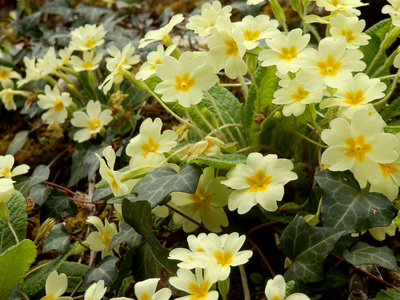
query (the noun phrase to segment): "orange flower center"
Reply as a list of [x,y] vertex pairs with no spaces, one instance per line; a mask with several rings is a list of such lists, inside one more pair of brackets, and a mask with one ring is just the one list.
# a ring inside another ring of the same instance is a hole
[[101,233],[101,237],[103,244],[107,246],[108,247],[111,243],[111,238],[109,236],[110,232],[108,231],[102,231]]
[[207,194],[202,186],[199,186],[195,194],[190,194],[189,197],[194,203],[194,210],[197,211],[201,210],[202,209],[208,211],[209,211],[211,206],[210,201],[211,203],[212,194]]
[[365,99],[364,95],[363,97],[363,91],[361,90],[359,90],[354,93],[350,92],[347,92],[345,93],[346,99],[343,100],[344,103],[353,106],[357,106],[362,103]]
[[209,282],[210,281],[206,280],[205,281],[199,284],[192,282],[189,285],[189,290],[193,295],[189,297],[189,300],[200,300],[204,299],[208,297]]
[[91,61],[87,61],[85,62],[80,66],[85,69],[89,69],[93,67],[93,63]]
[[230,55],[234,57],[237,55],[239,50],[237,44],[233,38],[229,39],[231,40],[227,40],[226,39],[225,44],[227,48],[225,52],[225,54],[230,56]]
[[54,110],[56,111],[60,111],[64,109],[64,105],[60,98],[56,98],[52,103],[53,107],[54,105]]
[[146,292],[144,292],[141,296],[139,300],[151,300],[151,299],[148,293]]
[[255,174],[255,176],[250,176],[246,178],[246,181],[250,186],[249,192],[255,192],[262,191],[266,190],[268,186],[272,179],[272,176],[266,176],[264,172],[260,168]]
[[281,50],[281,54],[277,57],[280,59],[287,60],[285,61],[290,61],[295,58],[297,58],[297,51],[296,46],[291,46],[290,48],[282,47]]
[[157,153],[157,151],[160,145],[153,140],[152,138],[149,138],[147,142],[147,144],[143,144],[140,148],[145,152],[144,157],[146,157],[148,153]]
[[91,48],[96,44],[96,40],[90,39],[83,45],[87,48]]
[[53,294],[48,294],[50,295],[47,295],[41,298],[40,300],[54,300],[55,299]]
[[349,43],[355,40],[355,35],[354,37],[353,32],[352,30],[348,30],[346,31],[345,29],[341,29],[341,35],[345,37],[348,43]]
[[156,65],[161,64],[162,64],[162,61],[160,59],[156,59],[156,60],[153,66],[150,67],[150,69],[155,70],[156,66]]
[[93,116],[92,120],[87,122],[87,125],[90,131],[94,131],[98,129],[100,126],[100,120],[98,118],[94,117]]
[[378,163],[379,166],[383,177],[387,178],[388,177],[390,173],[397,173],[399,171],[397,167],[394,163],[390,163],[384,164]]
[[317,64],[317,65],[320,69],[319,73],[323,76],[335,76],[340,68],[342,64],[339,60],[337,63],[332,55],[329,55],[326,60],[327,61],[319,61]]
[[190,79],[189,73],[185,73],[182,77],[178,76],[175,76],[176,86],[175,84],[175,89],[179,91],[183,91],[185,92],[189,91],[191,87],[195,84],[195,80],[194,79]]
[[244,35],[246,41],[252,41],[256,40],[259,36],[260,35],[260,31],[258,30],[256,30],[252,32],[248,30],[245,30]]
[[10,75],[10,73],[6,70],[1,70],[0,73],[0,79],[7,80]]
[[220,251],[216,251],[215,250],[214,257],[217,261],[217,264],[222,265],[222,267],[225,267],[229,265],[233,262],[232,253],[229,249],[228,251],[227,251],[223,253]]
[[351,157],[355,157],[358,161],[362,163],[365,159],[366,153],[370,152],[372,150],[372,146],[368,144],[365,143],[365,137],[362,135],[360,135],[354,139],[352,138],[348,138],[344,141],[348,147],[348,148],[345,153],[346,156]]
[[301,87],[298,87],[296,93],[290,95],[296,102],[300,102],[305,99],[306,99],[309,94],[309,92],[303,89],[305,88]]
[[113,174],[111,171],[108,171],[107,174],[111,179],[111,188],[117,192],[118,194],[119,187],[114,175]]

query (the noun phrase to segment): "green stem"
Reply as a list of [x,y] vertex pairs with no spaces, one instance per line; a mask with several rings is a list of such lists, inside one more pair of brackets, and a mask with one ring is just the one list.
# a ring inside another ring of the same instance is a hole
[[384,98],[377,102],[373,103],[374,106],[378,106],[379,105],[387,102],[387,101],[391,96],[395,89],[396,88],[398,79],[400,75],[400,68],[396,74],[389,91],[387,95]]
[[301,137],[309,142],[314,144],[322,148],[328,148],[328,146],[324,145],[321,144],[313,140],[302,134],[298,132],[287,128],[283,128],[284,130],[295,134]]
[[[209,122],[208,121],[204,116],[199,109],[197,105],[193,105],[193,107],[195,111],[205,124],[210,130],[210,131],[214,131],[214,130],[218,128],[216,128]],[[218,130],[216,131],[219,133],[219,137],[226,143],[227,142],[226,138],[222,132]],[[203,136],[202,139],[204,138]]]
[[57,86],[57,82],[52,78],[49,76],[47,75],[42,78],[47,81],[51,86],[52,84],[52,88],[53,87]]
[[204,134],[205,134],[193,120],[191,117],[189,112],[187,108],[186,107],[184,108],[186,116],[190,122],[192,125],[193,123],[193,129],[197,132],[201,139],[204,139]]
[[244,98],[247,99],[248,94],[249,90],[247,85],[243,77],[244,76],[238,76],[239,81],[242,87],[244,95]]
[[9,220],[7,221],[9,222],[7,222],[11,232],[12,232],[13,235],[18,245],[19,242],[19,239],[11,224]]
[[79,77],[79,73],[75,71],[72,69],[62,66],[60,68],[61,70],[70,74],[77,78]]

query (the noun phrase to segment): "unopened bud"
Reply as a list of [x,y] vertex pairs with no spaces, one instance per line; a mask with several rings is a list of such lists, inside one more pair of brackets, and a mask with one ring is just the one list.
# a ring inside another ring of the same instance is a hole
[[34,241],[35,243],[42,239],[46,237],[51,230],[55,224],[55,220],[52,218],[48,218],[42,223],[37,232],[37,233],[36,237]]
[[218,123],[216,118],[215,115],[210,112],[207,108],[203,108],[202,111],[202,113],[207,121],[215,128],[218,128]]
[[291,6],[293,10],[299,13],[301,12],[301,5],[300,0],[290,0]]
[[271,8],[273,12],[276,19],[283,24],[286,23],[286,18],[284,12],[282,8],[277,0],[270,0],[269,2],[271,6]]

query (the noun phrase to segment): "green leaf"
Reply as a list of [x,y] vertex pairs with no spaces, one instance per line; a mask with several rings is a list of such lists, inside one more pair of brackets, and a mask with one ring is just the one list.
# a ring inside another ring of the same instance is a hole
[[35,38],[40,38],[43,34],[38,25],[39,25],[40,18],[42,13],[41,12],[37,12],[35,13],[27,16],[21,19],[15,20],[11,22],[11,24],[12,28],[23,36],[29,36]]
[[69,234],[65,227],[64,223],[59,223],[53,227],[44,242],[42,251],[45,252],[52,250],[55,250],[60,253],[64,253],[68,248],[70,244]]
[[395,208],[391,201],[387,199],[384,195],[377,193],[363,193],[360,189],[359,185],[350,172],[334,172],[327,170],[322,170],[316,174],[315,179],[323,191],[321,210],[322,216],[322,222],[325,227],[333,227],[345,231],[345,233],[355,233],[364,231],[372,227],[384,227],[390,225],[395,216]]
[[144,280],[148,278],[158,278],[162,277],[166,273],[165,269],[161,263],[156,259],[154,255],[151,246],[147,243],[143,243],[136,252],[135,256],[133,258],[133,265],[135,266],[132,270],[134,278],[139,281]]
[[15,189],[19,190],[26,198],[29,194],[30,189],[35,185],[41,183],[49,178],[50,170],[47,166],[43,165],[38,165],[35,169],[32,175],[27,179],[26,178],[28,177],[23,176],[19,176],[18,180],[17,178],[17,183],[14,185]]
[[131,192],[134,196],[129,195],[125,197],[131,201],[146,200],[150,202],[152,207],[163,204],[165,199],[170,193],[175,192],[195,193],[197,188],[198,181],[201,174],[201,170],[196,164],[185,164],[178,173],[170,167],[164,167],[158,168],[150,172],[137,183]]
[[42,183],[38,183],[40,184],[35,185],[30,189],[29,194],[29,198],[30,196],[36,205],[42,206],[45,202],[49,195],[50,195],[51,191],[47,185]]
[[6,153],[9,154],[14,155],[19,149],[23,147],[23,146],[26,142],[29,132],[29,131],[25,130],[27,131],[21,131],[16,134],[11,142],[8,147]]
[[45,3],[40,9],[42,12],[51,14],[60,15],[64,21],[66,21],[73,17],[74,12],[71,6],[70,0],[55,0]]
[[323,279],[323,263],[330,252],[333,248],[336,242],[344,232],[333,228],[325,228],[313,227],[307,224],[307,223],[302,216],[288,225],[281,236],[280,242],[283,253],[292,260],[291,272],[295,278],[303,282],[315,282]]
[[77,213],[77,205],[62,191],[55,188],[51,192],[48,198],[42,207],[41,216],[41,220],[45,220],[49,217],[53,217],[57,220],[64,216],[75,216]]
[[373,34],[377,36],[382,42],[386,34],[389,30],[391,26],[391,19],[389,18],[387,18],[375,24],[369,28],[365,32],[366,34],[371,36]]
[[[398,97],[392,102],[382,111],[380,113],[384,121],[386,122],[393,118],[394,117],[400,114],[400,97]],[[389,126],[393,124],[388,124]],[[394,120],[397,121],[398,123],[398,120]]]
[[400,298],[400,289],[396,288],[392,288],[394,289],[384,290],[382,290],[378,293],[376,297],[371,300],[396,300]]
[[0,256],[0,300],[7,300],[12,288],[26,273],[29,269],[30,265],[34,262],[37,253],[35,244],[29,240],[22,240],[21,242],[5,251]]
[[130,226],[123,220],[122,219],[121,226],[121,231],[114,235],[110,245],[109,244],[109,249],[112,249],[118,245],[124,242],[128,244],[130,248],[133,248],[139,244],[142,240],[142,236],[139,234]]
[[152,219],[151,214],[151,207],[149,201],[141,201],[131,202],[127,199],[123,199],[122,206],[123,217],[126,222],[135,229],[135,231],[142,235],[146,240],[149,246],[153,260],[157,261],[162,267],[168,270],[168,272],[173,273],[176,271],[176,264],[172,261],[168,259],[169,251],[160,245],[153,233]]
[[[65,261],[58,269],[58,274],[63,273],[67,275],[68,279],[68,283],[67,292],[71,293],[76,287],[80,282],[82,280],[85,273],[89,268],[88,266],[74,262]],[[81,284],[83,285],[79,288],[78,292],[82,292],[87,290],[88,286],[85,284]]]
[[197,157],[190,160],[188,162],[197,164],[202,163],[206,164],[211,167],[213,167],[219,169],[230,169],[240,163],[245,163],[247,158],[245,155],[237,154],[225,154],[221,155],[213,155],[202,157]]
[[377,264],[383,267],[394,271],[398,271],[398,268],[396,260],[392,251],[387,246],[377,247],[371,246],[363,242],[358,242],[351,250],[351,252],[346,249],[343,253],[343,258],[349,262],[354,265],[369,264]]
[[73,243],[65,253],[59,256],[51,261],[45,266],[38,271],[35,272],[26,278],[25,279],[20,286],[21,291],[22,291],[30,297],[35,298],[39,298],[43,295],[46,281],[49,274],[53,272],[58,270],[58,269],[65,261],[78,244],[78,242]]
[[111,295],[113,291],[118,291],[120,288],[122,284],[124,279],[130,276],[132,272],[131,272],[133,260],[133,255],[136,250],[135,248],[131,248],[125,255],[125,256],[121,265],[120,265],[117,278],[114,280],[110,287],[109,295]]
[[81,3],[75,7],[75,12],[83,14],[85,20],[90,24],[94,24],[98,22],[101,18],[103,15],[112,13],[112,10],[104,6],[100,7],[98,7],[85,3]]
[[[27,207],[26,200],[19,191],[15,191],[10,200],[6,204],[9,211],[10,217],[10,222],[19,239],[20,240],[25,239],[27,231]],[[0,253],[6,250],[12,246],[16,244],[15,238],[10,229],[8,225],[4,220],[0,219]]]
[[116,266],[115,266],[119,259],[114,256],[111,255],[107,256],[102,260],[97,268],[93,268],[88,270],[84,275],[83,280],[84,278],[84,283],[88,285],[93,282],[97,282],[100,280],[104,280],[105,285],[108,286],[114,281],[117,276],[117,271]]

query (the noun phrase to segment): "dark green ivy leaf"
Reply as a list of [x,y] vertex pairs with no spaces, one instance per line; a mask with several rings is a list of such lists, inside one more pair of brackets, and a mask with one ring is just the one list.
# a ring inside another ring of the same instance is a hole
[[97,282],[100,280],[104,280],[105,285],[107,286],[111,284],[115,279],[117,276],[117,271],[116,266],[115,266],[119,259],[115,256],[109,255],[104,258],[100,263],[98,267],[90,269],[85,273],[83,278],[86,285],[87,284],[88,285],[93,282]]

